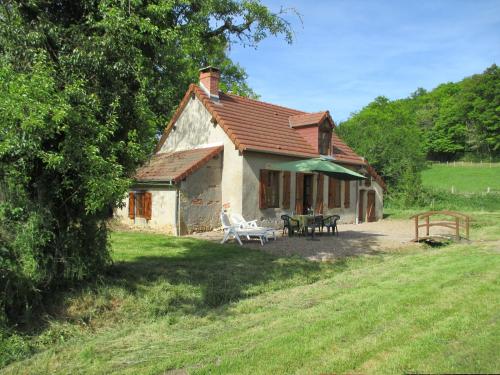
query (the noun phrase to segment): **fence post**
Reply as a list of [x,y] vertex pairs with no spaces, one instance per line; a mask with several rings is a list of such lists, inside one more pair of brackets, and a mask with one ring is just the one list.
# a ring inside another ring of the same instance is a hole
[[429,234],[429,216],[427,216],[426,219],[426,235],[428,238]]
[[455,218],[456,230],[456,236],[458,242],[460,239],[460,230],[459,223],[460,219],[457,217]]
[[415,241],[418,242],[419,240],[419,233],[418,220],[418,216],[416,216],[415,219]]
[[465,236],[468,241],[469,239],[469,217],[466,217],[465,222],[466,225],[465,230]]

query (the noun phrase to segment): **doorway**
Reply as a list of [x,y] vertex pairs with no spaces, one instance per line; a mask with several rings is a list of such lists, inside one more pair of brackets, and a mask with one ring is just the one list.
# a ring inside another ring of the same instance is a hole
[[313,205],[313,175],[307,174],[305,176],[304,174],[303,203],[303,214],[307,213],[309,209],[312,209]]
[[359,193],[358,212],[358,222],[360,222],[360,223],[364,221],[364,208],[365,204],[364,203],[366,194],[366,190],[360,190]]
[[374,222],[375,220],[375,191],[371,190],[367,192],[367,221],[370,222]]

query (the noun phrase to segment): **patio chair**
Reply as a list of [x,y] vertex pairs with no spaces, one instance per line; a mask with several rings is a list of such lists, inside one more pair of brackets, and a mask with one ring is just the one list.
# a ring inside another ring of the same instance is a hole
[[234,238],[239,244],[241,246],[243,245],[240,237],[245,236],[249,239],[252,237],[258,237],[263,247],[265,241],[267,242],[268,233],[264,230],[252,228],[248,228],[244,229],[237,225],[232,225],[226,212],[222,211],[220,217],[224,233],[223,240],[222,238],[221,244],[226,243],[229,239]]
[[297,233],[300,230],[299,221],[295,219],[288,215],[285,214],[280,216],[283,221],[283,236],[285,233],[285,228],[288,232],[288,236],[293,236],[296,229]]
[[267,232],[268,238],[273,238],[275,241],[276,237],[275,229],[270,227],[259,227],[257,224],[257,220],[247,221],[245,220],[241,214],[235,213],[230,214],[230,219],[233,224],[234,225],[238,226],[242,229],[246,229],[263,230]]
[[335,233],[338,237],[338,231],[337,222],[340,218],[340,216],[338,215],[333,215],[327,217],[323,219],[322,226],[326,227],[329,235],[330,233],[330,229],[332,230],[332,234],[335,235]]

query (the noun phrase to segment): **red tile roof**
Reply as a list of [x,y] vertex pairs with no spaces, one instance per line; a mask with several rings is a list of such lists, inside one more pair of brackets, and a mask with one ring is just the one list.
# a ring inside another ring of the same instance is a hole
[[379,185],[385,190],[387,190],[387,187],[384,180],[382,178],[371,165],[368,165],[367,170],[368,172]]
[[314,157],[318,156],[317,152],[303,139],[297,131],[290,127],[289,117],[307,113],[296,110],[230,94],[220,92],[218,102],[209,99],[204,90],[192,84],[161,138],[156,150],[160,150],[166,138],[189,99],[193,94],[201,100],[214,119],[222,128],[238,149],[242,152],[248,150],[291,155],[301,157]]
[[[156,148],[158,152],[191,97],[196,96],[204,105],[212,116],[212,120],[218,123],[235,145],[239,151],[254,151],[290,155],[300,157],[318,157],[319,155],[313,147],[293,128],[321,123],[327,117],[334,124],[328,111],[313,113],[309,113],[230,94],[219,92],[219,101],[211,100],[203,89],[195,84],[191,84],[174,115],[168,124]],[[368,166],[366,160],[358,155],[333,132],[332,136],[333,158],[339,163],[362,166]],[[369,173],[383,183],[381,179],[371,167]]]
[[308,113],[296,115],[289,117],[289,123],[292,128],[301,127],[299,126],[315,125],[320,124],[323,120],[329,116],[328,110],[322,112],[312,113]]
[[348,164],[359,165],[367,165],[365,159],[356,154],[334,131],[332,134],[332,144],[333,150],[332,155],[335,161]]
[[172,153],[157,153],[150,159],[148,163],[143,166],[136,172],[135,179],[140,182],[169,182],[167,181],[177,182],[194,172],[218,154],[222,152],[223,146],[202,148],[176,152]]

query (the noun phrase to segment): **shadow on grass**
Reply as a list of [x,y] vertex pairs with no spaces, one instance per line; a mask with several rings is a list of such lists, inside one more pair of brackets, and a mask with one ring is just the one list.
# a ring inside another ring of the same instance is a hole
[[131,293],[138,293],[146,287],[156,285],[170,285],[197,289],[195,293],[186,292],[173,296],[173,304],[193,313],[204,312],[208,309],[220,307],[235,301],[288,285],[291,280],[304,283],[318,281],[327,267],[338,272],[346,268],[345,261],[326,266],[297,257],[281,257],[233,245],[220,245],[205,241],[182,239],[176,247],[169,243],[163,244],[168,252],[164,255],[140,255],[130,261],[118,262],[111,268],[107,279],[110,283],[124,287]]
[[[230,244],[221,245],[217,243],[189,238],[177,238],[139,233],[115,233],[113,244],[116,261],[98,281],[90,281],[71,288],[53,293],[46,299],[46,310],[25,327],[24,333],[39,334],[54,322],[66,323],[92,330],[126,322],[132,324],[167,316],[174,320],[187,315],[200,316],[224,314],[231,303],[272,291],[313,283],[349,269],[350,265],[349,257],[340,257],[331,262],[315,262],[296,256],[284,256]],[[353,256],[376,253],[369,245]]]

